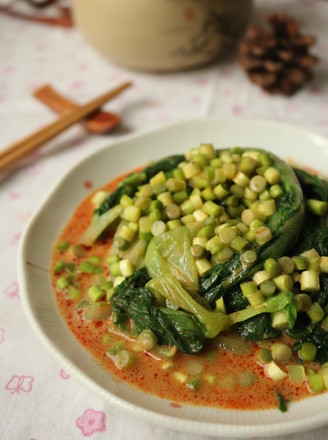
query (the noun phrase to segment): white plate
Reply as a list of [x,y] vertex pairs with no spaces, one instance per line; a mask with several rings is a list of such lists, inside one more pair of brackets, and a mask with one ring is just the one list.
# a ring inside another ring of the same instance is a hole
[[93,154],[72,168],[50,191],[29,223],[21,242],[19,256],[19,281],[24,307],[29,320],[42,342],[63,367],[92,392],[123,410],[156,424],[169,428],[200,434],[235,437],[268,436],[290,433],[321,426],[328,422],[328,393],[290,404],[288,412],[283,414],[277,410],[255,411],[236,411],[184,405],[180,408],[172,408],[169,401],[147,394],[113,378],[75,339],[66,326],[58,311],[51,285],[49,270],[52,247],[58,235],[86,193],[83,182],[91,180],[95,188],[101,186],[115,177],[148,161],[179,152],[184,152],[202,142],[213,142],[216,148],[232,146],[255,146],[271,150],[284,159],[291,157],[326,174],[328,162],[328,141],[322,137],[299,128],[275,122],[239,120],[198,119],[179,123],[131,137]]

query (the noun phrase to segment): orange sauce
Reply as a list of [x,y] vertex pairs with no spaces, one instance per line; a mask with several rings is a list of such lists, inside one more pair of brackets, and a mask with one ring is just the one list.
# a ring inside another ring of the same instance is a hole
[[[136,343],[108,331],[109,320],[92,322],[85,319],[83,310],[75,310],[80,300],[74,301],[67,299],[67,293],[56,289],[56,280],[60,275],[56,274],[51,277],[59,309],[70,329],[81,344],[107,369],[109,373],[147,393],[151,393],[174,402],[231,409],[250,410],[277,408],[277,390],[288,401],[293,401],[308,397],[310,393],[305,382],[295,384],[287,378],[276,383],[265,375],[264,368],[257,361],[257,355],[260,348],[258,344],[249,342],[251,351],[248,355],[241,355],[216,348],[210,340],[201,353],[194,355],[178,353],[171,359],[157,360],[144,351],[135,351]],[[89,195],[78,207],[59,237],[58,243],[64,240],[71,244],[77,243],[81,235],[90,224],[94,208]],[[123,340],[127,348],[136,358],[133,366],[121,370],[116,368],[110,358],[106,357],[106,351],[116,343]],[[101,257],[105,276],[109,274],[105,261],[112,243],[111,237],[102,241],[98,241],[90,248],[85,249],[83,260],[92,255]],[[190,363],[195,360],[202,365],[202,371],[196,376],[201,378],[200,386],[195,390],[188,388],[185,383],[179,382],[175,376],[175,371],[184,374],[188,380],[196,377],[189,372]],[[93,275],[77,273],[75,281],[82,292],[87,292],[92,283]],[[71,256],[66,252],[58,252],[55,247],[53,253],[52,270],[56,262],[63,260],[79,263],[78,259]],[[112,192],[124,175],[105,186],[105,190]],[[245,382],[245,375],[253,380]],[[104,342],[105,335],[109,339]]]

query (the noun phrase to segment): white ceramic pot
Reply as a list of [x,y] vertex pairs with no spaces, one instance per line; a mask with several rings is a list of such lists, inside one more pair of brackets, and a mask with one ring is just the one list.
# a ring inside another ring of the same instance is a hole
[[218,59],[224,51],[236,41],[246,25],[251,9],[252,0],[77,0],[73,0],[73,16],[76,24],[89,42],[104,55],[116,63],[138,69],[168,71],[188,68],[208,63]]

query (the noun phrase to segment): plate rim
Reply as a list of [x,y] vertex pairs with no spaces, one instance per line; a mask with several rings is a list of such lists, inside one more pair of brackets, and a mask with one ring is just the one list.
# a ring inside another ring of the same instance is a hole
[[[56,347],[54,342],[45,334],[32,309],[31,300],[31,295],[28,290],[26,273],[27,267],[24,257],[30,233],[34,224],[42,213],[44,206],[71,173],[95,156],[103,154],[103,152],[123,143],[172,128],[195,123],[217,122],[221,124],[230,123],[260,125],[272,125],[290,130],[295,130],[308,136],[315,137],[328,144],[328,139],[322,135],[302,127],[288,123],[267,119],[201,117],[181,120],[168,124],[130,134],[109,144],[89,153],[60,175],[41,199],[24,229],[18,248],[18,281],[23,308],[28,321],[40,341],[57,361],[82,385],[97,396],[129,414],[135,416],[139,415],[144,420],[162,427],[187,432],[211,436],[224,435],[231,437],[272,436],[293,433],[320,427],[328,423],[328,418],[321,414],[307,419],[283,421],[260,425],[225,424],[182,419],[138,406],[103,389],[84,373],[80,370]],[[223,411],[245,412],[242,410],[233,410],[218,408]],[[266,410],[254,410],[260,412]]]

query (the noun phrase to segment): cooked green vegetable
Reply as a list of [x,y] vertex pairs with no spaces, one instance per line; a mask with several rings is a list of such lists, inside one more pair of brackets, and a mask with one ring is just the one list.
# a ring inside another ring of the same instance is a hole
[[134,355],[130,353],[126,350],[118,348],[114,347],[116,348],[109,349],[106,353],[106,354],[113,362],[118,369],[122,369],[130,367],[134,364],[135,360],[133,356]]
[[278,403],[278,409],[282,412],[286,412],[287,410],[287,402],[280,393],[279,391],[276,391],[277,395]]
[[247,299],[243,294],[240,289],[238,285],[235,289],[230,292],[229,293],[224,299],[224,301],[226,308],[227,313],[231,313],[240,310],[244,309],[250,305],[248,300]]
[[174,155],[158,161],[150,165],[144,169],[140,173],[136,173],[132,174],[125,179],[121,182],[116,190],[105,200],[95,212],[96,214],[100,216],[119,203],[120,200],[123,195],[133,196],[138,186],[143,183],[149,180],[154,176],[160,171],[166,172],[172,170],[177,167],[177,165],[185,159],[184,155]]
[[155,334],[150,330],[144,330],[139,334],[138,338],[138,342],[141,347],[146,350],[149,350],[154,348],[157,344],[157,338]]
[[116,205],[110,209],[102,215],[96,217],[89,227],[80,238],[80,243],[86,246],[91,246],[94,241],[111,225],[118,219],[122,211],[121,205]]
[[106,302],[105,301],[101,301],[99,302],[92,302],[92,303],[88,305],[86,303],[85,314],[85,318],[89,320],[96,321],[101,321],[108,318],[109,317],[111,313],[111,309],[110,305]]
[[175,308],[184,310],[194,315],[201,323],[204,329],[205,338],[214,338],[224,327],[227,321],[227,316],[223,313],[207,310],[203,307],[184,290],[178,280],[172,275],[167,274],[164,276],[156,278],[149,281],[146,286],[151,292],[155,292],[155,296],[161,295],[167,299]]
[[269,339],[277,337],[281,334],[281,331],[273,328],[270,314],[261,313],[257,316],[255,316],[239,324],[237,330],[240,336],[246,339],[253,341],[259,341],[265,339]]
[[289,328],[293,328],[296,318],[297,313],[296,308],[296,302],[292,293],[290,292],[285,292],[270,298],[265,302],[255,307],[249,307],[239,311],[232,313],[228,315],[228,320],[225,329],[230,328],[233,324],[245,321],[257,315],[264,313],[274,313],[279,311],[283,311],[287,316]]
[[138,334],[147,329],[151,330],[158,338],[160,343],[165,343],[169,345],[176,345],[181,352],[192,353],[198,352],[202,348],[205,337],[202,326],[195,316],[189,313],[182,311],[178,311],[164,307],[159,307],[155,305],[155,300],[152,294],[148,289],[144,287],[150,279],[145,267],[136,272],[130,277],[119,285],[110,301],[114,312],[119,314],[120,322],[114,321],[114,323],[124,329],[124,325],[127,317],[133,319]]
[[233,286],[257,272],[261,266],[263,261],[268,258],[278,258],[296,242],[302,224],[304,212],[304,207],[303,194],[299,183],[292,169],[283,161],[271,153],[269,155],[275,168],[280,171],[281,181],[281,185],[284,192],[281,198],[277,199],[277,207],[276,211],[269,219],[267,224],[273,233],[273,239],[263,245],[253,244],[252,249],[256,251],[258,257],[256,265],[250,268],[244,265],[240,254],[237,254],[227,262],[215,266],[201,277],[200,282],[200,293],[211,303],[231,290]]
[[58,243],[57,247],[57,251],[62,252],[66,251],[69,247],[69,243],[66,241],[60,241],[62,242]]
[[173,275],[192,296],[198,296],[197,292],[199,285],[197,272],[194,260],[191,253],[191,242],[189,233],[187,227],[180,227],[164,233],[152,239],[147,249],[146,258],[145,262],[149,275],[153,278],[164,276],[168,274]]

